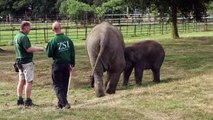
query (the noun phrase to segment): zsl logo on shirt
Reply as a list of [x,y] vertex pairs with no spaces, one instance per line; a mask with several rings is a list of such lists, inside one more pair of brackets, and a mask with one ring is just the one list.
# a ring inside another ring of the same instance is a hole
[[69,50],[70,46],[69,45],[69,41],[65,41],[57,43],[58,44],[58,48],[59,52],[60,52],[64,51]]

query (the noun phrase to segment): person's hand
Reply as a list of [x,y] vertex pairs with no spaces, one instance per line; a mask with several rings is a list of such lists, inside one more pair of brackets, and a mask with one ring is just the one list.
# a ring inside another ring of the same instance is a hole
[[76,71],[77,70],[73,67],[70,68],[70,72],[73,76],[74,75]]
[[43,52],[45,52],[45,48],[41,48],[39,49]]

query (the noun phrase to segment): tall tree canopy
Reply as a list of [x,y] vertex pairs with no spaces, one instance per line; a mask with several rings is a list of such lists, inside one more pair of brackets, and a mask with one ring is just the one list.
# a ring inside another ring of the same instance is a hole
[[6,16],[11,15],[15,15],[17,16],[21,14],[26,14],[29,9],[29,6],[30,0],[21,0],[23,1],[15,0],[0,0],[0,15]]
[[125,0],[126,3],[129,3],[129,5],[132,9],[133,7],[137,8],[144,9],[151,7],[149,6],[155,6],[159,14],[160,12],[160,16],[165,16],[169,15],[171,17],[172,29],[172,37],[175,38],[179,38],[177,26],[177,14],[180,14],[186,17],[192,16],[195,20],[200,21],[205,14],[206,14],[207,7],[209,2],[213,0],[134,0],[128,1],[130,0]]
[[57,1],[60,1],[58,0],[50,0],[52,1],[44,0],[0,0],[0,15],[6,16],[11,15],[17,17],[25,16],[30,17],[34,16],[35,15],[44,17],[46,15],[55,15],[59,12],[55,5],[56,5]]
[[[82,16],[84,16],[83,18],[87,17],[87,15],[92,13],[95,14],[96,17],[99,18],[103,17],[104,14],[109,13],[123,13],[121,12],[125,9],[123,0],[92,0],[78,0],[80,1],[72,0],[66,0],[62,2],[60,6],[60,14],[67,15],[71,18],[76,19],[82,18]],[[100,1],[107,1],[102,3]]]

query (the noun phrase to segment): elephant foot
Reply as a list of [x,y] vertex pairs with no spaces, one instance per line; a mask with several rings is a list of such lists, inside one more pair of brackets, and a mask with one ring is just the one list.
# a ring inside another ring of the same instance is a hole
[[136,83],[136,87],[139,87],[143,84],[140,83]]
[[153,80],[153,82],[158,83],[162,82],[159,80]]
[[105,96],[104,91],[103,89],[99,88],[100,89],[96,89],[96,95],[97,97],[101,97]]
[[106,93],[111,94],[115,94],[115,90],[108,89],[107,88]]
[[106,95],[103,93],[96,93],[96,97],[102,97]]
[[123,83],[122,86],[127,87],[128,85],[128,83]]

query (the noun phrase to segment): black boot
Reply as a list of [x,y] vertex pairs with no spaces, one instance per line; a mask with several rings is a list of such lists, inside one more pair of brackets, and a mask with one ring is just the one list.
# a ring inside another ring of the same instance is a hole
[[19,97],[18,101],[17,99],[17,105],[24,105],[24,102],[22,97]]
[[71,107],[69,103],[66,103],[64,107],[62,108],[66,109],[70,109]]
[[62,109],[63,107],[59,99],[57,106],[56,104],[56,109]]
[[31,99],[29,98],[28,98],[24,101],[24,105],[27,106],[33,106],[35,104],[33,104]]

